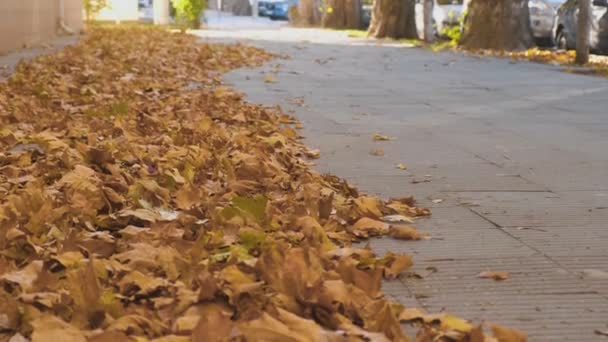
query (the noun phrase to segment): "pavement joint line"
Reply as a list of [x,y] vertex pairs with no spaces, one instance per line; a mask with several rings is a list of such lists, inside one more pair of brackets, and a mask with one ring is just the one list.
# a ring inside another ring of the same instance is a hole
[[492,220],[470,207],[464,207],[469,210],[473,213],[494,226],[494,227],[513,239],[521,243],[529,248],[534,251],[535,251],[557,265],[564,270],[570,273],[570,271],[566,269],[560,264],[549,256],[537,248],[530,245],[519,238],[513,235],[509,232],[504,229],[501,225]]
[[[502,232],[507,235],[531,249],[535,251],[562,270],[574,276],[577,276],[577,273],[571,270],[552,258],[548,255],[537,248],[530,245],[513,235],[509,232],[505,230],[502,226],[490,219],[479,213],[472,208],[467,208],[473,213],[493,225]],[[605,295],[594,290],[590,289],[593,293],[604,299],[608,299],[608,295]],[[591,286],[587,282],[583,281],[582,283],[587,287]]]

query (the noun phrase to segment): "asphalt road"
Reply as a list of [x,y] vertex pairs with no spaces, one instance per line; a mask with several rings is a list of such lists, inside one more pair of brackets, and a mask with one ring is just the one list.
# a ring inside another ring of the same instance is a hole
[[[447,311],[472,320],[496,322],[528,331],[531,341],[608,341],[594,330],[608,331],[608,79],[564,73],[560,67],[448,53],[433,53],[428,50],[353,42],[338,32],[283,30],[270,32],[204,33],[222,40],[253,38],[250,43],[290,57],[254,70],[238,70],[227,75],[227,80],[246,94],[251,102],[282,106],[291,111],[305,124],[306,143],[323,151],[316,168],[348,179],[362,190],[385,197],[415,194],[422,205],[433,208],[433,216],[418,223],[419,228],[433,236],[430,240],[411,243],[377,238],[371,244],[379,254],[389,250],[415,254],[415,272],[424,278],[408,277],[383,285],[386,293],[407,305],[422,307],[432,312]],[[501,282],[476,277],[482,271],[510,271],[510,278]],[[393,137],[392,141],[372,142],[375,131]],[[264,83],[264,75],[278,68],[276,83]],[[371,149],[384,149],[385,156],[371,156]],[[407,164],[406,172],[395,167],[399,163]]]

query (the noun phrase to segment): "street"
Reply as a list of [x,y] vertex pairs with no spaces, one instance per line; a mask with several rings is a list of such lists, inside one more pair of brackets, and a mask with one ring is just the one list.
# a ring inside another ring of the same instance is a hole
[[[251,101],[290,110],[304,123],[305,144],[322,150],[316,169],[346,178],[362,190],[385,198],[413,194],[422,206],[432,207],[433,217],[416,222],[418,228],[432,236],[428,241],[410,242],[382,239],[372,240],[373,250],[414,253],[414,271],[398,281],[384,283],[384,292],[407,306],[423,307],[431,312],[447,311],[472,320],[497,322],[527,331],[531,341],[597,341],[603,338],[594,332],[608,328],[608,232],[605,228],[608,217],[608,120],[606,113],[607,79],[563,73],[561,67],[449,53],[437,53],[415,48],[360,44],[335,33],[322,44],[313,44],[307,38],[282,31],[271,36],[250,32],[250,43],[290,58],[273,61],[258,69],[238,69],[225,77]],[[481,271],[509,271],[511,277],[501,282],[476,277]],[[234,34],[201,33],[215,40],[234,41]],[[276,70],[276,83],[264,83],[264,76]],[[391,141],[373,141],[374,132],[392,137]],[[370,155],[372,149],[383,149],[384,156]],[[395,167],[401,162],[408,167],[405,171]],[[249,35],[241,31],[239,38]]]

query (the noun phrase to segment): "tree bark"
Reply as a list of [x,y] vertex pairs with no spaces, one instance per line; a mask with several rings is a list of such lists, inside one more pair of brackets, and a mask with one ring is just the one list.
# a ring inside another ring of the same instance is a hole
[[414,0],[374,0],[371,23],[368,32],[368,36],[376,38],[391,38],[395,39],[406,38],[418,39],[415,20],[415,4]]
[[322,26],[326,28],[341,29],[357,29],[361,27],[361,4],[360,0],[326,0],[322,22]]
[[590,0],[578,0],[579,11],[578,16],[577,23],[576,46],[576,56],[575,60],[576,64],[583,65],[589,63],[590,28],[591,22],[590,23],[591,15],[591,7]]
[[432,43],[435,39],[435,30],[433,26],[433,14],[434,0],[424,0],[423,4],[424,24],[424,40],[428,43]]
[[472,0],[469,5],[464,35],[461,44],[468,48],[477,49],[522,50],[530,47],[534,44],[531,28],[528,4],[528,0]]
[[321,6],[321,0],[300,0],[297,6],[297,10],[290,12],[291,16],[290,19],[295,26],[319,26],[322,18],[322,14],[320,10]]

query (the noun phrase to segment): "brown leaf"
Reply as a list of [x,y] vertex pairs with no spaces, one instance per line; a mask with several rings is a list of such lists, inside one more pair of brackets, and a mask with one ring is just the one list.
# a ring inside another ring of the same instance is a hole
[[382,216],[381,206],[381,202],[376,198],[365,196],[360,196],[353,201],[358,215],[372,218],[377,219]]
[[509,278],[509,272],[499,271],[483,271],[485,272],[481,272],[478,276],[480,278],[493,279],[497,281],[500,281],[505,280]]
[[400,275],[404,271],[413,265],[411,256],[404,254],[395,254],[389,253],[384,259],[386,263],[384,270],[384,277],[387,279],[394,279]]
[[423,236],[413,227],[405,225],[394,225],[390,227],[389,234],[392,238],[407,240],[420,240]]
[[499,325],[490,325],[490,329],[499,342],[527,342],[528,339],[525,333],[515,329],[511,329],[503,327]]
[[82,332],[64,321],[56,317],[48,315],[44,315],[39,318],[31,322],[33,328],[32,337],[32,342],[64,341],[82,342],[86,342],[87,340]]
[[231,334],[234,324],[230,318],[230,313],[217,306],[207,305],[201,313],[200,319],[192,332],[192,338],[193,342],[201,341],[202,342],[207,341],[211,342],[228,340]]
[[152,277],[144,274],[138,271],[134,271],[124,276],[118,284],[120,288],[120,292],[125,296],[140,295],[148,295],[154,292],[159,289],[163,288],[167,286],[167,284],[165,280],[161,278]]
[[43,265],[42,260],[38,260],[32,262],[21,270],[6,273],[0,276],[0,281],[11,284],[17,285],[21,290],[25,292],[29,292],[33,288],[34,284],[40,273],[42,269]]
[[272,74],[266,74],[264,77],[264,82],[267,83],[275,83],[277,82],[275,78]]
[[389,230],[389,225],[383,222],[372,219],[367,217],[363,217],[356,222],[350,229],[353,234],[360,237],[366,237],[380,235],[385,233]]
[[373,137],[373,141],[388,141],[393,139],[388,136],[384,135],[383,135],[379,133],[374,133]]
[[384,156],[385,154],[385,152],[381,149],[373,149],[369,151],[370,155],[377,156]]

